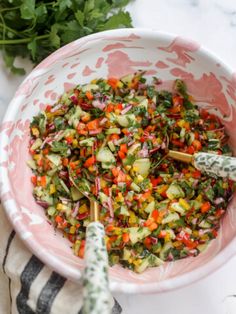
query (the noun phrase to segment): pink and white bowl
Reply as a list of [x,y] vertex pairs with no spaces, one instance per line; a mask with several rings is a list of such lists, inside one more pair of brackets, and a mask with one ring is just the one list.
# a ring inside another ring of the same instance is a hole
[[[156,76],[162,79],[164,88],[170,88],[171,84],[177,77],[185,80],[189,91],[199,105],[217,114],[223,122],[230,136],[231,147],[236,154],[236,75],[220,60],[196,43],[182,38],[145,29],[121,29],[99,33],[85,37],[69,44],[52,54],[37,66],[21,84],[9,106],[1,127],[0,154],[0,177],[1,199],[8,217],[17,233],[31,251],[45,263],[60,274],[74,281],[80,281],[83,261],[73,255],[69,241],[63,238],[60,232],[56,232],[48,222],[42,208],[36,204],[32,195],[32,188],[30,180],[31,172],[26,163],[30,157],[28,153],[29,131],[29,125],[32,118],[36,114],[48,104],[54,103],[59,95],[79,83],[86,83],[97,77],[119,77],[140,70],[145,70],[148,77]],[[206,276],[226,263],[236,252],[236,194],[228,207],[227,213],[223,219],[217,239],[213,240],[206,251],[197,256],[174,262],[167,262],[163,266],[146,270],[141,276],[119,266],[110,268],[110,284],[111,290],[127,293],[145,293],[166,291],[186,285]]]

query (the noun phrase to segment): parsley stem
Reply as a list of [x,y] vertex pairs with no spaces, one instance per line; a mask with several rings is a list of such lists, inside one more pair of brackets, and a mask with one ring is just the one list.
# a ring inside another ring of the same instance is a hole
[[17,34],[15,35],[20,35],[20,33],[13,29],[2,23],[0,23],[0,27],[4,29],[4,28],[12,33]]
[[9,45],[29,43],[32,39],[38,40],[50,38],[48,37],[51,35],[47,34],[46,35],[42,35],[34,37],[19,39],[12,39],[0,40],[0,45]]
[[16,6],[14,7],[4,8],[0,8],[0,12],[2,13],[2,12],[15,10],[20,8],[20,6]]

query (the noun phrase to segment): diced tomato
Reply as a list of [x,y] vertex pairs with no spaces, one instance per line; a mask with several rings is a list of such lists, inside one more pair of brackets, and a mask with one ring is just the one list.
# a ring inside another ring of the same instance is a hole
[[176,95],[172,97],[172,101],[174,106],[182,106],[183,104],[183,97],[179,96],[180,95]]
[[154,188],[155,187],[161,183],[163,182],[163,178],[160,176],[156,178],[152,178],[151,181],[152,184]]
[[212,231],[213,236],[216,238],[218,234],[218,233],[214,228]]
[[209,114],[207,110],[203,109],[200,111],[201,118],[205,120],[209,117]]
[[165,238],[165,237],[167,233],[165,230],[161,230],[158,236],[158,238]]
[[154,222],[148,227],[150,231],[152,231],[156,230],[158,226],[157,223]]
[[124,243],[128,243],[130,239],[129,234],[130,233],[123,233],[122,235],[122,239]]
[[123,110],[123,106],[122,103],[119,103],[115,105],[115,110],[121,110],[119,111]]
[[198,170],[196,170],[192,172],[192,177],[196,179],[199,179],[201,176],[201,172]]
[[83,123],[79,123],[77,127],[77,132],[81,135],[87,135],[88,133],[87,128],[86,130],[86,125]]
[[108,196],[109,196],[109,187],[105,187],[102,189],[104,193]]
[[198,140],[194,140],[192,143],[193,148],[194,146],[195,151],[198,151],[202,149],[202,145],[200,141]]
[[96,161],[96,160],[95,156],[92,156],[90,157],[85,161],[84,166],[87,168],[93,165]]
[[105,230],[106,230],[107,233],[113,232],[112,231],[116,228],[112,225],[108,225]]
[[124,153],[127,153],[128,149],[127,148],[127,144],[121,144],[120,147],[120,151]]
[[94,120],[93,120],[87,123],[87,129],[90,130],[95,130],[99,128],[99,121],[100,120],[96,119]]
[[40,183],[42,187],[46,187],[46,182],[47,184],[46,180],[46,176],[42,176],[40,179]]
[[106,110],[104,111],[109,113],[114,111],[114,105],[110,103],[110,105],[109,103],[105,109]]
[[58,224],[63,222],[64,219],[60,216],[58,214],[55,218],[55,222],[59,223]]
[[181,148],[184,147],[185,144],[179,140],[175,139],[172,139],[171,141],[173,145],[174,145]]
[[81,258],[84,258],[85,248],[85,240],[82,240],[81,243],[80,248],[78,252],[78,256]]
[[144,241],[144,244],[146,248],[150,250],[152,245],[152,243],[150,237],[146,237]]
[[196,130],[194,133],[194,135],[195,139],[199,139],[199,134]]
[[189,169],[185,168],[184,168],[180,171],[184,174],[185,174],[189,173]]
[[195,150],[193,145],[191,145],[187,148],[186,152],[189,154],[194,154]]
[[44,148],[43,151],[42,151],[44,155],[48,155],[49,153],[49,148]]
[[65,138],[68,144],[71,144],[73,141],[73,137],[69,136]]
[[146,137],[142,136],[140,139],[140,142],[144,143],[146,141]]
[[153,209],[152,215],[151,215],[154,220],[156,221],[158,219],[159,215],[159,213],[157,209],[155,209],[154,211]]
[[32,176],[31,179],[31,181],[35,187],[37,184],[37,176]]
[[204,202],[201,206],[201,212],[204,213],[208,212],[210,210],[211,206],[210,202],[206,201],[208,202]]
[[111,141],[119,140],[120,138],[121,137],[117,134],[111,134],[109,138],[110,138]]
[[93,94],[89,91],[85,91],[87,92],[85,93],[87,98],[89,99],[87,100],[92,100],[94,98]]
[[108,85],[109,85],[114,89],[116,89],[118,84],[119,80],[115,78],[109,78],[107,81]]
[[126,154],[124,152],[120,151],[118,151],[118,157],[119,155],[120,159],[124,159],[126,156]]
[[221,217],[225,212],[226,211],[222,209],[218,209],[218,211],[217,209],[215,213],[216,217]]
[[51,105],[47,105],[45,110],[46,112],[50,112],[52,108],[52,106]]
[[119,173],[119,169],[117,167],[113,167],[111,170],[114,177],[117,177]]
[[62,161],[63,166],[67,166],[69,163],[69,159],[67,158],[63,158]]
[[151,195],[151,191],[149,189],[148,191],[142,194],[139,200],[141,201],[139,202],[143,202],[147,200]]
[[149,227],[153,222],[153,220],[154,219],[150,218],[146,220],[143,225],[146,227]]
[[117,182],[126,182],[126,179],[127,175],[123,172],[120,170],[118,175],[117,178]]

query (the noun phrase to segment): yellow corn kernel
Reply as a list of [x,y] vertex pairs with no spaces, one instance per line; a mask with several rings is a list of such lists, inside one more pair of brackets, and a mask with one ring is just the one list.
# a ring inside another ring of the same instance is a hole
[[33,159],[37,161],[41,158],[41,155],[39,154],[35,154],[34,156],[33,154]]
[[100,180],[101,188],[102,188],[106,187],[107,183],[106,182],[102,177]]
[[176,242],[173,242],[173,246],[176,247],[178,247],[182,245],[182,242],[178,241],[174,241]]
[[97,83],[97,79],[93,79],[91,82],[91,84],[96,84]]
[[143,181],[145,179],[140,175],[138,175],[137,178],[137,182],[139,183]]
[[140,169],[136,166],[133,166],[132,169],[132,170],[136,172]]
[[197,201],[202,202],[202,196],[203,195],[199,194],[196,199]]
[[116,111],[114,111],[116,115],[119,115],[121,111],[122,110],[116,109],[114,110]]
[[136,259],[138,260],[134,260],[133,263],[135,266],[139,266],[142,262],[142,260],[140,259]]
[[177,124],[179,127],[183,128],[185,125],[186,121],[182,119],[178,121]]
[[223,188],[225,189],[228,188],[228,183],[227,182],[223,182],[222,187]]
[[73,148],[79,147],[78,146],[78,140],[77,139],[73,139],[72,144]]
[[133,262],[133,258],[130,257],[128,260],[128,261],[131,265]]
[[195,229],[192,233],[192,234],[194,237],[198,237],[199,236],[199,232],[196,230]]
[[76,230],[76,227],[75,226],[71,226],[69,230],[70,235],[71,234],[75,234]]
[[39,132],[38,128],[34,127],[33,126],[31,130],[33,135],[37,137],[39,136]]
[[171,234],[167,233],[164,239],[166,241],[164,242],[169,242],[170,240],[170,235]]
[[113,232],[113,234],[118,235],[122,234],[121,233],[121,228],[117,227],[116,227]]
[[193,175],[190,173],[186,173],[185,176],[187,178],[189,178]]
[[136,217],[136,216],[133,211],[129,211],[130,216],[129,219],[129,223],[131,224],[135,224],[137,220]]
[[132,168],[131,165],[127,165],[126,164],[125,169],[128,171]]
[[50,194],[54,194],[56,191],[55,185],[54,184],[50,184],[49,192]]
[[124,84],[120,81],[118,81],[117,86],[118,88],[122,88]]
[[78,210],[80,214],[82,214],[88,211],[88,208],[86,204],[84,204],[78,208],[80,209]]
[[180,206],[182,206],[185,210],[189,210],[191,208],[188,202],[182,198],[180,198],[179,201]]
[[63,210],[64,207],[62,203],[58,203],[56,207],[57,210]]

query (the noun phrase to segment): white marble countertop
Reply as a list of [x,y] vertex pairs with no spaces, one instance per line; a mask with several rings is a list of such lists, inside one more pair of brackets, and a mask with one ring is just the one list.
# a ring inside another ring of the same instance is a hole
[[[139,27],[147,27],[161,31],[175,33],[197,41],[204,46],[219,56],[223,61],[236,70],[236,0],[135,0],[128,6],[133,18],[134,26]],[[236,256],[223,267],[208,277],[196,283],[181,289],[163,294],[131,296],[117,294],[116,297],[123,309],[123,314],[141,314],[145,313],[152,314],[156,313],[161,314],[236,314]],[[16,77],[8,73],[4,68],[2,59],[0,57],[0,79],[1,83],[0,98],[0,120],[2,119],[7,106],[17,87],[23,79],[23,77]],[[26,68],[31,69],[28,63]],[[18,61],[22,64],[23,61]]]

